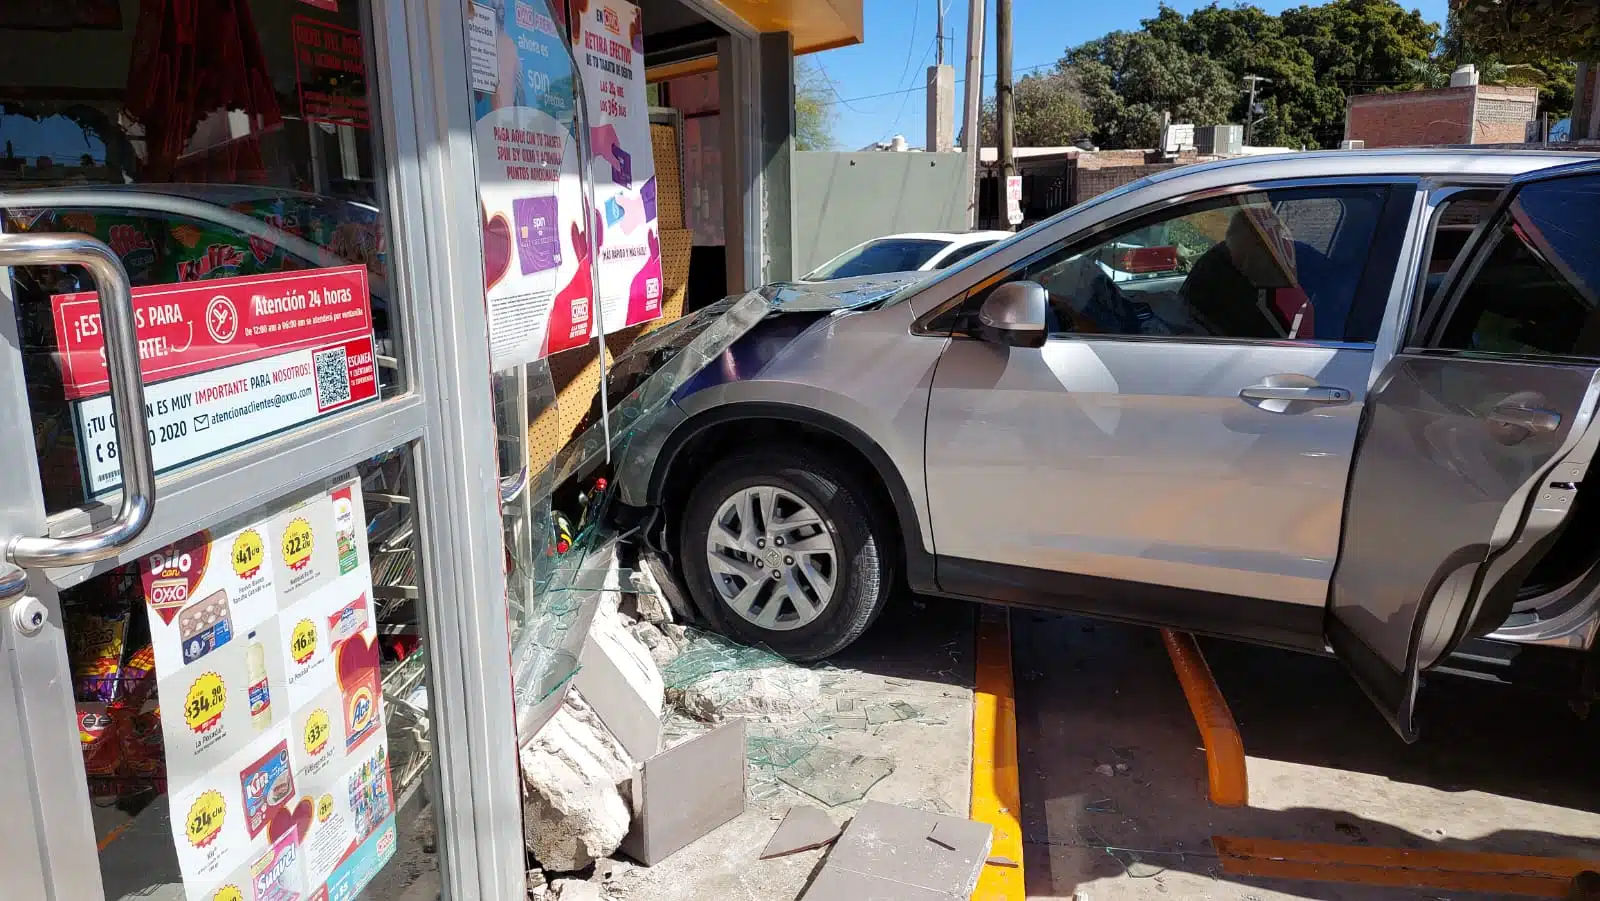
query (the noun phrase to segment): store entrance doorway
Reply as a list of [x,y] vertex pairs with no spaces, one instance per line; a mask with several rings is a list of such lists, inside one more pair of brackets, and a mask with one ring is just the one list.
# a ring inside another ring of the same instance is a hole
[[[476,445],[446,431],[438,373],[475,370],[488,405],[487,348],[453,355],[421,279],[436,246],[415,230],[421,200],[397,190],[400,150],[420,134],[406,37],[461,44],[465,37],[407,24],[404,4],[347,0],[110,0],[8,7],[0,19],[0,418],[12,427],[0,459],[0,614],[0,757],[22,764],[0,782],[0,863],[8,901],[420,899],[479,896],[486,846],[521,854],[517,831],[484,838],[472,823],[473,791],[441,789],[507,776],[497,795],[518,820],[514,767],[482,764],[515,755],[508,664],[475,688],[460,649],[486,646],[452,611],[464,600],[438,590],[473,568],[501,576],[501,550],[456,534],[437,486],[464,483]],[[502,748],[469,747],[459,722],[486,721],[500,719]],[[482,436],[482,459],[492,461],[492,435]]]

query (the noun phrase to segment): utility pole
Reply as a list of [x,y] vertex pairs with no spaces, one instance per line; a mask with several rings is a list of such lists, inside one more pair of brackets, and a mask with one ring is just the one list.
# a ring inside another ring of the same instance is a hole
[[930,152],[948,153],[954,149],[954,72],[953,67],[946,65],[944,59],[945,32],[944,28],[945,4],[952,0],[934,0],[937,16],[937,29],[936,36],[937,56],[935,64],[928,69],[926,90],[927,108],[925,149]]
[[997,66],[996,98],[997,114],[997,148],[1002,177],[1007,178],[1016,174],[1014,155],[1014,98],[1012,78],[1012,0],[997,0],[997,48],[996,52]]
[[1247,74],[1243,77],[1248,95],[1248,103],[1244,126],[1244,145],[1253,146],[1253,127],[1259,120],[1256,98],[1258,83],[1271,83],[1272,79],[1251,74]]
[[969,228],[976,226],[977,208],[977,174],[981,143],[979,131],[979,114],[983,75],[982,71],[986,9],[986,0],[969,0],[967,44],[966,50],[963,143],[965,176],[968,194],[967,207]]

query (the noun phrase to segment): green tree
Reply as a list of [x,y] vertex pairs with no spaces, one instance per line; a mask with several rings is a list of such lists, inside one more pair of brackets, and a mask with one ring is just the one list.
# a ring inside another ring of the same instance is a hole
[[[1017,146],[1041,147],[1070,145],[1090,134],[1094,124],[1074,70],[1058,70],[1027,75],[1014,83],[1014,141]],[[980,132],[983,146],[997,146],[995,99],[986,99],[980,111]]]
[[[1256,75],[1270,80],[1259,83],[1257,100],[1263,107],[1252,132],[1252,141],[1260,146],[1319,146],[1323,134],[1342,127],[1345,94],[1336,86],[1319,83],[1313,57],[1296,39],[1287,34],[1282,19],[1251,5],[1224,8],[1215,4],[1197,9],[1187,17],[1163,4],[1157,16],[1142,23],[1147,32],[1181,45],[1188,52],[1219,61],[1238,85],[1246,75]],[[1242,89],[1237,95],[1227,121],[1243,123],[1247,114],[1248,96]]]
[[1481,83],[1533,86],[1539,88],[1539,110],[1557,118],[1571,111],[1574,91],[1575,67],[1571,61],[1543,49],[1532,51],[1514,51],[1508,56],[1487,48],[1491,44],[1462,23],[1459,9],[1451,9],[1437,52],[1432,59],[1414,65],[1417,75],[1415,88],[1448,86],[1451,73],[1462,64],[1476,65]]
[[1336,0],[1320,6],[1304,6],[1283,11],[1282,18],[1286,33],[1311,54],[1319,80],[1359,93],[1405,83],[1411,74],[1410,61],[1427,59],[1432,55],[1440,37],[1438,26],[1425,20],[1417,10],[1407,10],[1392,0]]
[[1170,113],[1172,121],[1205,124],[1226,122],[1234,104],[1237,86],[1225,66],[1213,59],[1188,52],[1181,45],[1145,31],[1131,32],[1118,31],[1068,50],[1059,66],[1074,70],[1094,120],[1094,140],[1106,148],[1154,147],[1159,139],[1162,113]]
[[834,148],[835,103],[836,97],[832,84],[825,72],[806,59],[796,59],[795,64],[795,150],[828,150]]
[[1498,54],[1502,59],[1529,62],[1539,59],[1582,60],[1600,60],[1600,5],[1591,0],[1462,0],[1455,9],[1461,32],[1484,52]]
[[[1414,10],[1407,10],[1392,0],[1334,0],[1322,6],[1306,6],[1285,10],[1281,17],[1285,33],[1311,56],[1318,84],[1346,95],[1398,88],[1414,78],[1414,62],[1429,60],[1439,42],[1439,29]],[[1324,105],[1316,117],[1315,144],[1325,147],[1335,146],[1343,135],[1344,103],[1340,103],[1336,113]]]

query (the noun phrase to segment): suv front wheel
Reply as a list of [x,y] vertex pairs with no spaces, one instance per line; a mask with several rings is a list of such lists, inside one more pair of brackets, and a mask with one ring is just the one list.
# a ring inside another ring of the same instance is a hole
[[828,657],[850,644],[870,625],[885,603],[894,580],[891,533],[861,478],[830,457],[806,457],[776,448],[761,448],[735,454],[715,464],[691,494],[681,523],[679,554],[688,588],[699,612],[720,632],[744,643],[764,646],[792,660],[809,661]]

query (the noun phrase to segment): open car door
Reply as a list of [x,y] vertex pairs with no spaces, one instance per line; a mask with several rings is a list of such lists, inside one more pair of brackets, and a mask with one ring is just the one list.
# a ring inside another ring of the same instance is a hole
[[1600,238],[1600,163],[1584,163],[1526,175],[1511,186],[1464,251],[1407,344],[1386,366],[1368,398],[1347,497],[1341,551],[1330,590],[1327,641],[1405,741],[1417,739],[1414,709],[1422,673],[1440,662],[1467,636],[1487,634],[1505,620],[1522,580],[1554,542],[1565,524],[1600,439],[1595,410],[1600,400]]

